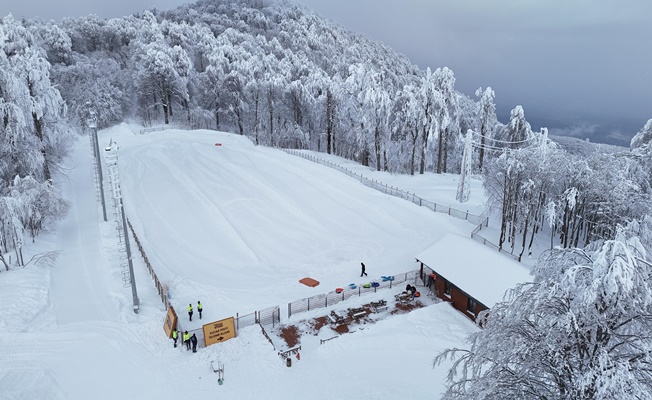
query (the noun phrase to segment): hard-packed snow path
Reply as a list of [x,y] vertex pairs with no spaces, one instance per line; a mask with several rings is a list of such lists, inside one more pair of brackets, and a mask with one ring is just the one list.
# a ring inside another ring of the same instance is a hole
[[69,213],[59,226],[57,242],[61,255],[52,272],[52,296],[57,324],[62,325],[76,322],[102,320],[100,321],[116,321],[117,308],[111,299],[106,285],[109,275],[109,268],[102,255],[100,227],[97,222],[102,220],[101,210],[95,196],[92,161],[87,139],[83,138],[77,141],[74,153],[70,159],[69,173],[63,184],[63,196],[71,202],[71,208]]

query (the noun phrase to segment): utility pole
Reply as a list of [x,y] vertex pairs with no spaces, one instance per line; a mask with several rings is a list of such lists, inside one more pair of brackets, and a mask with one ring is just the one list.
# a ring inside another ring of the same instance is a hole
[[97,132],[97,117],[95,111],[89,108],[89,113],[88,126],[90,130],[91,138],[93,144],[93,148],[96,168],[96,172],[98,177],[98,181],[103,214],[103,218],[106,223],[107,219],[107,215],[104,192],[103,187],[103,178],[99,148]]
[[139,300],[136,287],[129,237],[121,191],[119,176],[117,145],[110,142],[110,146],[105,148],[105,157],[111,188],[119,234],[124,235],[124,241],[127,263],[128,261],[128,272],[129,278],[128,285],[130,285],[132,290],[133,308],[136,315],[139,311]]

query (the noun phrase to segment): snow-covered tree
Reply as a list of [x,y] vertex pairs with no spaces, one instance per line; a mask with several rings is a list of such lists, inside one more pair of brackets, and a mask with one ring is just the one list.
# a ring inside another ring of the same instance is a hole
[[505,146],[513,149],[523,147],[530,145],[529,141],[532,139],[533,133],[530,124],[526,121],[523,106],[517,105],[510,113],[510,121],[502,132],[502,136],[497,138],[503,142],[495,142],[497,143],[501,143]]
[[437,160],[436,173],[447,173],[447,165],[448,151],[451,146],[451,141],[456,139],[459,129],[459,106],[458,95],[454,89],[455,79],[453,71],[446,67],[436,69],[434,74],[435,90],[442,95],[437,97],[439,101],[434,104],[434,113],[437,126],[437,136],[438,140],[437,149]]
[[448,358],[456,360],[448,374],[449,383],[445,398],[457,399],[646,399],[652,392],[652,305],[652,265],[638,237],[628,237],[621,229],[614,239],[596,243],[588,249],[554,249],[545,255],[534,269],[534,282],[517,286],[506,299],[478,318],[482,330],[470,336],[470,349],[447,349],[434,360],[436,364]]
[[630,144],[630,148],[633,150],[640,148],[644,146],[652,146],[652,118],[646,122],[646,123],[642,129],[632,138]]
[[51,179],[53,170],[64,157],[69,144],[70,135],[65,119],[66,107],[60,94],[50,80],[50,65],[45,57],[43,49],[38,46],[33,35],[17,21],[10,16],[2,19],[0,23],[0,76],[0,111],[3,115],[3,123],[0,129],[1,154],[12,162],[13,167],[7,169],[4,179],[11,179],[17,174],[23,176],[32,175],[39,180]]
[[424,75],[421,80],[418,95],[418,103],[421,109],[414,111],[418,120],[417,128],[421,133],[420,165],[419,170],[420,174],[425,173],[426,161],[426,154],[429,143],[433,141],[438,133],[439,120],[435,117],[437,112],[442,112],[444,100],[442,94],[437,90],[436,75],[431,72],[428,67]]
[[478,153],[479,153],[478,169],[482,171],[484,163],[484,157],[488,139],[493,139],[494,134],[497,121],[495,105],[494,100],[495,94],[491,86],[484,89],[480,88],[475,92],[476,96],[480,97],[480,101],[478,103],[478,109],[479,141],[478,139],[479,147]]
[[470,180],[472,169],[472,145],[473,131],[468,130],[464,141],[464,150],[461,173],[458,184],[458,188],[456,198],[459,202],[465,202],[469,200],[470,194]]

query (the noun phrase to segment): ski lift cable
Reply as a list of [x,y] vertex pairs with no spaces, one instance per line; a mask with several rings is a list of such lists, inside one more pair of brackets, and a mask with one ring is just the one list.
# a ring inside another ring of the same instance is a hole
[[492,138],[486,136],[480,135],[481,138],[484,138],[491,141],[499,143],[512,144],[516,144],[523,143],[537,139],[537,136],[533,136],[527,139],[526,139],[519,141],[505,141]]
[[503,147],[498,146],[482,145],[474,142],[473,141],[472,146],[477,149],[491,150],[498,151],[504,151],[523,150],[532,149],[536,147],[537,146],[531,146],[515,148]]
[[[511,148],[507,146],[501,146],[484,143],[484,144],[478,142],[474,140],[473,142],[472,140],[472,145],[476,148],[482,148],[486,150],[516,150]],[[535,144],[532,144],[526,147],[518,147],[519,150],[526,149],[534,148],[539,147]],[[516,144],[525,143],[523,142],[503,142],[501,143],[512,144]]]

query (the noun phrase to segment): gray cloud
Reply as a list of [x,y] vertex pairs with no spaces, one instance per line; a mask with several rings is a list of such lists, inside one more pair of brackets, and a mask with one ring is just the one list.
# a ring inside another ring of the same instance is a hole
[[595,134],[598,130],[599,126],[595,124],[591,125],[584,124],[582,125],[574,125],[563,128],[552,128],[548,131],[551,135],[560,136],[570,136],[574,137],[583,138],[589,137]]
[[[494,87],[499,113],[503,121],[516,104],[523,105],[529,120],[536,121],[533,125],[564,129],[575,126],[604,126],[618,124],[627,137],[631,137],[652,115],[652,73],[649,66],[652,62],[652,53],[647,51],[652,34],[652,25],[645,20],[652,12],[652,2],[640,0],[626,2],[582,0],[535,0],[525,2],[521,0],[470,0],[464,1],[432,0],[404,0],[399,2],[388,0],[297,0],[325,16],[349,28],[381,41],[407,56],[422,68],[447,66],[455,70],[457,89],[470,95],[480,86]],[[618,129],[595,129],[592,133],[594,142],[610,134],[613,141],[622,136],[611,134]]]
[[3,0],[0,3],[0,15],[5,16],[10,13],[16,18],[39,18],[45,21],[52,19],[59,20],[64,17],[78,17],[93,14],[103,18],[111,18],[124,16],[150,9],[154,7],[161,10],[172,9],[189,1],[182,0],[68,0]]

